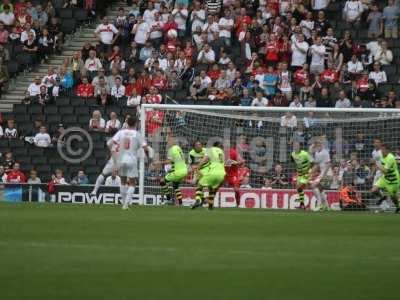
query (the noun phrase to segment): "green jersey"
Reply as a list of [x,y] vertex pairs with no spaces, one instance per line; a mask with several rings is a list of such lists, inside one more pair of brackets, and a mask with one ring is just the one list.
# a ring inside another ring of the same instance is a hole
[[307,151],[303,150],[299,152],[294,152],[293,151],[291,155],[296,165],[298,176],[307,176],[310,169],[312,160],[310,155]]
[[224,154],[223,150],[217,147],[212,147],[207,149],[207,156],[209,159],[209,166],[211,171],[216,172],[225,173],[225,161]]
[[398,167],[395,156],[391,153],[390,153],[383,157],[383,155],[380,161],[383,167],[387,170],[384,176],[385,179],[388,183],[393,184],[399,183],[400,177]]
[[187,172],[187,167],[183,153],[182,149],[179,146],[175,145],[168,150],[168,154],[167,157],[172,163],[172,167],[174,171],[181,171],[186,170]]
[[206,150],[205,148],[201,148],[203,149],[199,152],[198,152],[194,149],[192,149],[189,153],[188,162],[190,165],[195,164],[195,165],[199,163],[204,157],[206,154]]

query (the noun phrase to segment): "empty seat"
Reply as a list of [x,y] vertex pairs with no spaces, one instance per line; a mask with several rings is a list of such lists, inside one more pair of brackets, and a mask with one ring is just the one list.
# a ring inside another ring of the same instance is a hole
[[84,9],[76,8],[75,10],[74,8],[73,15],[74,19],[75,19],[79,22],[83,22],[87,20],[88,20],[88,15],[86,10]]
[[27,106],[24,104],[15,104],[13,107],[13,111],[17,114],[25,114],[27,111]]
[[25,113],[18,113],[15,115],[15,119],[17,123],[24,122],[29,122],[30,120],[30,115],[29,115]]
[[36,162],[36,158],[41,157],[44,155],[44,149],[39,147],[32,146],[31,148],[30,146],[29,152],[32,157],[35,157],[35,164]]
[[57,114],[50,114],[46,116],[46,122],[49,123],[56,124],[57,122],[57,124],[61,122],[61,116]]
[[47,105],[49,106],[45,106],[44,109],[44,113],[47,114],[57,114],[58,112],[58,107],[53,105]]
[[0,139],[0,148],[9,148],[9,139]]
[[58,98],[57,98],[56,102],[55,102],[57,106],[66,106],[70,105],[70,99],[66,97],[60,97]]
[[72,115],[73,114],[69,115],[63,115],[62,117],[62,121],[65,123],[72,123],[76,125],[77,119],[77,115]]
[[90,116],[89,115],[89,107],[85,106],[78,106],[73,110],[75,110],[75,114],[80,115]]
[[59,107],[59,114],[62,115],[69,114],[73,114],[73,112],[74,108],[71,106],[61,106],[63,107]]
[[[63,19],[68,19],[73,18],[73,9],[71,8],[62,8],[60,9],[59,9],[58,13],[60,18]],[[64,22],[64,20],[61,21]]]
[[43,156],[35,156],[33,160],[31,161],[36,165],[46,165],[48,164],[47,159],[47,157],[46,157],[42,155]]
[[42,114],[43,112],[43,106],[41,105],[36,104],[32,104],[28,106],[28,113],[31,114]]
[[60,30],[65,34],[70,34],[74,32],[75,30],[77,21],[74,19],[73,18],[69,19],[65,19],[63,18],[61,23],[60,26]]
[[12,148],[25,147],[25,143],[24,140],[16,139],[10,139],[9,143],[9,147]]

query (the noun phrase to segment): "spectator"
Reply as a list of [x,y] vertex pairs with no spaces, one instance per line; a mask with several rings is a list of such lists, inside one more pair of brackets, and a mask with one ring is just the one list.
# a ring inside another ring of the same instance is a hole
[[137,92],[136,88],[133,88],[130,95],[127,100],[127,106],[130,107],[136,107],[140,106],[141,102],[141,97]]
[[298,69],[302,68],[305,63],[306,63],[308,50],[309,48],[309,44],[304,40],[304,36],[303,34],[299,34],[292,44],[291,46],[292,52],[292,61],[291,65],[293,69],[291,70],[295,71]]
[[383,31],[382,13],[379,10],[378,4],[376,3],[372,3],[370,12],[369,13],[367,19],[367,23],[369,24],[368,31],[368,37],[372,39],[376,38],[382,35]]
[[14,119],[10,119],[8,120],[7,121],[7,125],[4,131],[4,137],[6,138],[13,139],[18,138],[18,132],[16,128],[15,127],[15,123]]
[[23,43],[23,50],[28,56],[28,61],[24,62],[29,71],[32,71],[33,65],[37,62],[39,49],[38,46],[35,36],[35,34],[31,32],[29,32],[28,37]]
[[384,28],[385,38],[390,38],[397,39],[398,37],[398,27],[399,9],[394,0],[388,0],[388,4],[383,10],[383,14],[382,14],[384,22]]
[[118,177],[118,172],[115,170],[113,170],[112,174],[106,178],[105,182],[105,186],[114,186],[119,187],[121,183],[121,180],[119,176]]
[[20,169],[20,164],[16,162],[11,169],[7,172],[6,177],[6,182],[9,183],[24,183],[28,180],[27,179],[25,175]]
[[284,188],[288,186],[289,182],[287,177],[281,164],[277,163],[272,171],[270,177],[272,187],[277,188]]
[[375,58],[375,62],[379,62],[381,65],[382,66],[386,66],[391,64],[393,60],[393,53],[389,48],[388,50],[388,45],[386,41],[382,41],[379,48],[378,49]]
[[94,89],[93,85],[88,82],[88,78],[87,77],[83,77],[82,79],[82,83],[78,85],[77,89],[76,90],[76,95],[79,97],[87,98],[95,96],[94,95]]
[[36,97],[36,103],[37,103],[43,106],[49,103],[51,98],[50,97],[49,92],[48,94],[48,89],[45,85],[41,85],[40,88],[40,92]]
[[64,143],[63,138],[65,133],[65,129],[63,124],[58,124],[57,129],[53,136],[52,141],[53,146],[63,145]]
[[5,171],[9,171],[8,170],[13,168],[15,162],[13,154],[11,151],[7,151],[4,155],[4,156],[2,163],[2,167],[3,166]]
[[121,77],[116,77],[115,79],[115,83],[111,89],[111,93],[112,101],[114,104],[122,105],[127,104],[122,102],[125,100],[125,87],[122,83],[122,81]]
[[340,195],[339,193],[340,201],[340,206],[342,210],[347,211],[358,210],[356,211],[362,210],[366,210],[366,206],[362,202],[361,198],[357,192],[355,187],[352,182],[349,182],[343,186],[340,190]]
[[310,73],[315,74],[319,74],[323,72],[324,68],[324,64],[326,53],[326,48],[322,43],[321,37],[317,37],[315,43],[315,44],[310,47],[311,58]]
[[3,10],[0,14],[0,22],[7,26],[11,26],[14,24],[15,20],[15,16],[11,9],[10,5],[5,5],[3,6]]
[[134,42],[141,48],[145,45],[149,37],[150,31],[150,24],[144,21],[142,16],[140,14],[137,18],[137,22],[133,27],[131,33],[134,37]]
[[288,128],[293,129],[297,127],[297,120],[296,116],[292,113],[290,112],[286,112],[284,116],[281,117],[281,119],[280,123],[281,127],[285,127]]
[[41,126],[40,128],[40,132],[36,134],[34,138],[34,142],[35,146],[45,148],[49,147],[51,144],[51,140],[50,136],[47,132],[47,128],[45,126]]
[[99,94],[97,96],[97,101],[98,105],[103,105],[103,106],[111,104],[112,100],[111,101],[111,96],[108,92],[106,88],[100,88]]
[[364,70],[363,67],[362,63],[360,62],[357,56],[358,55],[353,54],[350,61],[347,64],[347,71],[351,77],[351,79],[355,80],[356,79],[358,75],[360,75],[363,70]]
[[386,72],[381,70],[381,66],[380,66],[379,62],[375,62],[373,66],[373,71],[369,73],[369,79],[375,80],[374,81],[377,86],[378,86],[381,84],[386,83],[387,81],[387,79]]
[[118,115],[114,112],[111,112],[110,115],[110,119],[107,121],[105,129],[105,132],[111,134],[109,135],[114,135],[121,127],[121,123],[118,119]]
[[336,100],[335,108],[350,108],[352,106],[350,101],[346,96],[346,92],[343,90],[342,89],[339,93],[339,97],[337,101]]
[[89,129],[92,131],[104,131],[105,127],[106,124],[104,119],[102,118],[101,113],[99,110],[95,110],[92,114],[92,117],[89,122]]
[[64,177],[63,171],[60,169],[56,169],[54,174],[52,176],[51,183],[54,184],[66,185],[68,184]]
[[102,23],[98,25],[94,32],[94,35],[99,39],[100,45],[100,52],[104,54],[110,51],[112,46],[116,41],[120,34],[118,30],[114,25],[109,23],[108,18],[106,15],[105,17],[103,17]]
[[258,92],[257,91],[256,96],[251,103],[251,106],[267,107],[269,103],[268,99],[264,97],[263,96],[262,92]]
[[359,27],[363,10],[364,10],[362,1],[358,0],[347,0],[345,4],[343,11],[343,15],[346,22],[351,23],[348,25]]
[[101,62],[100,62],[99,58],[96,57],[96,51],[94,50],[90,50],[89,53],[89,57],[86,59],[85,64],[85,69],[87,70],[89,78],[92,79],[96,76],[98,71],[103,67]]
[[0,98],[1,98],[3,91],[4,88],[7,84],[9,80],[8,70],[7,69],[3,62],[3,60],[0,56]]
[[41,179],[37,176],[37,171],[33,169],[30,171],[30,175],[27,181],[27,183],[32,184],[39,184],[41,183]]
[[76,185],[85,185],[89,184],[89,180],[86,174],[85,173],[83,169],[79,170],[76,176],[72,179],[71,184]]

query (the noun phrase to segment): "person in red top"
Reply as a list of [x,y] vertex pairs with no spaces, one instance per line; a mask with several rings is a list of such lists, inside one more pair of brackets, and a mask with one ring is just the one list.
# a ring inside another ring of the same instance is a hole
[[82,83],[78,85],[76,93],[78,97],[85,97],[85,98],[89,97],[93,97],[94,93],[94,86],[89,83],[87,77],[83,77],[82,79]]
[[251,25],[252,21],[252,18],[249,16],[247,14],[246,8],[242,7],[240,10],[240,14],[236,19],[235,26],[236,32],[240,31],[242,28],[243,24]]
[[27,181],[27,179],[25,175],[21,170],[20,172],[20,167],[19,163],[15,163],[13,166],[13,168],[9,171],[8,172],[6,176],[6,181],[9,183],[23,183]]
[[299,85],[300,86],[304,86],[305,81],[310,79],[309,71],[309,67],[308,64],[304,64],[302,68],[295,71],[294,76],[293,75],[295,84]]
[[142,71],[136,81],[135,87],[137,91],[138,94],[142,96],[146,93],[147,93],[149,89],[152,85],[152,81],[147,72],[146,71]]
[[165,23],[163,27],[163,31],[165,32],[165,35],[167,35],[168,31],[172,29],[177,30],[178,30],[178,26],[176,22],[174,21],[174,17],[170,14],[169,13],[167,22]]
[[162,96],[158,93],[158,91],[156,87],[151,87],[150,90],[150,94],[148,94],[146,98],[147,100],[146,104],[147,103],[152,104],[160,104],[162,100]]
[[214,64],[212,67],[212,69],[207,72],[207,74],[210,78],[212,81],[216,81],[219,77],[221,73],[221,69],[220,71],[218,64]]
[[238,208],[240,205],[240,191],[241,179],[239,176],[239,168],[243,166],[244,162],[243,158],[240,156],[236,148],[233,147],[229,149],[228,155],[226,155],[227,158],[225,170],[226,171],[225,182],[234,189],[236,204]]
[[368,71],[364,71],[361,76],[356,82],[356,86],[358,91],[364,92],[369,89],[369,84]]
[[194,48],[191,42],[192,41],[188,41],[187,40],[186,45],[183,51],[184,51],[185,55],[186,58],[190,60],[192,59],[194,52]]
[[149,135],[153,135],[157,133],[161,127],[162,124],[164,119],[164,112],[157,110],[147,110],[146,115],[146,128],[147,132]]
[[320,76],[323,83],[333,84],[334,83],[338,82],[339,78],[339,74],[338,73],[331,62],[328,62],[327,69],[326,69],[322,72]]
[[279,61],[280,45],[275,34],[271,34],[269,39],[266,44],[266,60],[268,65],[270,65],[275,66],[278,62]]
[[[165,90],[167,83],[167,81],[165,77],[160,70],[157,70],[155,75],[153,77],[152,82],[152,86],[155,87],[160,90]],[[150,90],[151,92],[151,89]]]

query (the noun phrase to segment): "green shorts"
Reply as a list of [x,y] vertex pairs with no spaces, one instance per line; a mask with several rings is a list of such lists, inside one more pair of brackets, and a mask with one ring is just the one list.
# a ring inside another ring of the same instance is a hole
[[183,181],[186,178],[187,174],[187,170],[175,170],[168,172],[165,176],[165,180],[168,182],[179,183]]
[[384,177],[385,176],[381,176],[374,185],[379,188],[387,192],[390,197],[396,197],[398,193],[399,189],[399,183],[397,182],[393,183],[389,183]]
[[216,172],[210,171],[206,173],[203,173],[198,183],[200,187],[207,187],[212,189],[216,189],[220,187],[224,181],[225,177],[225,173],[223,172]]
[[309,177],[308,175],[304,175],[302,176],[298,176],[297,179],[297,184],[298,186],[303,185],[307,185],[309,182]]

